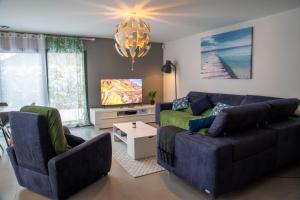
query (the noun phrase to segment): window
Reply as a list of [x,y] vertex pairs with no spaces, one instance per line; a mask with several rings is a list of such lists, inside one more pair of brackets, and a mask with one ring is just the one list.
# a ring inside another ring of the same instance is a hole
[[0,102],[7,102],[10,108],[14,110],[19,110],[22,106],[27,105],[34,103],[38,105],[47,105],[47,98],[46,83],[45,72],[43,64],[43,56],[38,53],[0,53]]
[[[45,35],[12,33],[8,32],[0,32],[0,102],[7,102],[9,106],[9,110],[19,110],[22,106],[32,104],[55,107],[60,111],[62,122],[68,125],[83,125],[88,124],[86,94],[83,42],[79,38],[61,37],[55,37],[49,36],[45,39]],[[46,60],[46,44],[48,49]]]
[[64,53],[57,53],[47,52],[48,72],[48,78],[49,100],[50,106],[57,108],[60,112],[62,120],[65,124],[72,125],[83,125],[88,123],[87,115],[86,100],[85,76],[84,67],[84,52]]

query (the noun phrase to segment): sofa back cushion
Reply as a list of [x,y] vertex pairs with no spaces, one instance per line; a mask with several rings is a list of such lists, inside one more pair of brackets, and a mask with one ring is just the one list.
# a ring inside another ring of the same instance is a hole
[[197,100],[206,97],[204,96],[208,96],[212,103],[216,105],[219,102],[235,106],[240,104],[244,98],[246,96],[241,95],[227,94],[215,93],[197,92],[191,91],[193,92],[189,92],[188,97],[190,102],[192,103]]
[[50,137],[48,132],[47,121],[46,117],[35,113],[10,112],[9,116],[11,131],[14,142],[14,148],[16,155],[16,159],[19,166],[44,174],[48,174],[47,164],[50,159],[55,156],[55,151],[51,144]]
[[244,98],[244,96],[242,95],[227,94],[223,94],[217,93],[215,94],[211,94],[210,97],[211,100],[215,105],[220,102],[226,104],[234,106],[240,105],[240,104]]
[[204,96],[204,97],[195,101],[190,104],[193,116],[194,115],[201,115],[201,113],[202,113],[206,110],[215,106],[213,104],[207,96]]
[[264,125],[266,120],[267,120],[268,114],[270,110],[270,105],[266,103],[253,103],[255,104],[243,105],[225,109],[218,115],[211,126],[209,130],[209,135],[215,137],[220,136],[224,134],[226,135],[247,129],[252,129]]
[[273,123],[281,121],[286,119],[294,114],[299,104],[299,100],[297,99],[279,99],[277,100],[267,101],[266,104],[267,102],[270,106],[271,107],[270,112],[268,117],[268,121],[269,123]]
[[241,104],[242,105],[253,103],[257,103],[262,102],[273,100],[279,99],[280,98],[272,97],[265,96],[251,95],[246,95],[242,101]]
[[190,103],[192,103],[200,99],[207,97],[209,93],[201,92],[195,92],[191,91],[193,92],[189,92],[187,96],[189,100]]

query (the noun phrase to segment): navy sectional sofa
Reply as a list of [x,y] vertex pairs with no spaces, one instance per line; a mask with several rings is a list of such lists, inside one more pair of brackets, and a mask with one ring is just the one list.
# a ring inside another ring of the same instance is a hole
[[[245,96],[239,95],[219,94],[196,92],[190,92],[188,95],[190,103],[202,97],[207,95],[214,104],[220,102],[236,106],[232,108],[224,109],[221,116],[217,116],[213,124],[217,125],[222,127],[222,135],[217,137],[206,136],[199,134],[188,135],[186,130],[173,126],[160,127],[158,130],[158,147],[163,134],[177,133],[174,140],[174,165],[168,164],[163,157],[159,148],[158,149],[158,163],[170,172],[176,175],[205,193],[214,198],[224,193],[232,191],[242,187],[250,182],[294,161],[300,160],[300,118],[295,116],[290,116],[289,105],[290,103],[298,105],[300,100],[294,99],[288,99],[276,100],[280,98],[247,95]],[[156,105],[156,119],[159,124],[159,114],[163,109],[172,109],[172,103],[165,103]],[[227,120],[220,120],[225,116]]]

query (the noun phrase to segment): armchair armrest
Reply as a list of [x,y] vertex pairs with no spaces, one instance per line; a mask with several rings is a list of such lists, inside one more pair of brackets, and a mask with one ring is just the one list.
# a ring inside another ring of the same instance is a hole
[[172,102],[169,102],[165,103],[157,103],[155,109],[155,120],[157,124],[160,124],[160,112],[164,110],[171,110],[173,105],[173,103]]
[[102,176],[107,174],[110,170],[112,158],[112,154],[111,137],[109,133],[104,133],[69,150],[68,151],[53,158],[48,162],[49,175],[51,186],[53,190],[54,196],[60,199],[64,198],[72,194],[81,189],[87,185],[95,181]]

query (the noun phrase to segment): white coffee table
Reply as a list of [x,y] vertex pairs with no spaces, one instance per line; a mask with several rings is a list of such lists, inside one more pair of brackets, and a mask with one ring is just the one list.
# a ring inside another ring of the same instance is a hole
[[136,124],[136,128],[133,128],[132,122],[120,123],[113,124],[113,130],[114,140],[117,141],[122,141],[127,144],[127,152],[131,157],[135,159],[139,159],[148,157],[156,155],[156,134],[157,129],[156,128],[144,123],[145,122],[137,121]]

